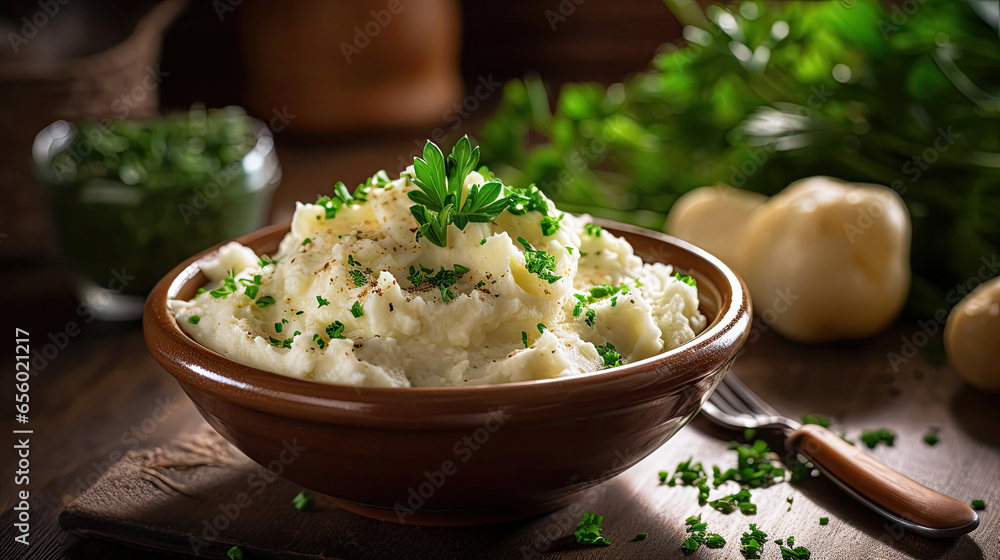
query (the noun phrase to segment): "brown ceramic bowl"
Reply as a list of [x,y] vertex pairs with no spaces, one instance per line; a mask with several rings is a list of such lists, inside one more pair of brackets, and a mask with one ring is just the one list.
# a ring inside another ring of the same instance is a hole
[[[473,525],[516,519],[553,510],[571,502],[576,494],[626,470],[658,448],[698,413],[700,407],[723,377],[747,337],[751,321],[751,301],[743,282],[718,259],[691,245],[663,234],[612,222],[602,222],[604,228],[627,239],[644,260],[670,263],[696,277],[702,310],[710,325],[691,342],[654,357],[612,369],[565,378],[459,388],[362,388],[317,383],[284,376],[236,363],[200,345],[181,331],[166,306],[169,298],[190,299],[207,280],[198,264],[214,254],[217,247],[197,255],[175,268],[156,286],[147,300],[144,316],[145,338],[153,356],[177,379],[210,425],[251,459],[303,487],[330,496],[342,508],[371,518],[417,525]],[[288,224],[269,227],[236,240],[260,253],[273,253],[288,230]]]

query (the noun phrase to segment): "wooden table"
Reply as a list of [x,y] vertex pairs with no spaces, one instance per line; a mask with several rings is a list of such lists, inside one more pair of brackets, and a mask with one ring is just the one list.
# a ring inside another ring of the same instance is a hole
[[[615,544],[607,548],[577,548],[556,537],[570,536],[577,520],[564,511],[525,521],[481,528],[427,529],[360,520],[353,524],[349,539],[332,531],[324,554],[342,558],[682,558],[683,519],[697,512],[730,543],[722,550],[699,550],[695,558],[738,558],[739,536],[753,521],[774,539],[795,535],[798,543],[812,549],[814,559],[861,558],[975,559],[1000,557],[1000,483],[1000,397],[983,395],[965,387],[950,368],[930,366],[921,353],[894,371],[887,356],[919,329],[902,324],[874,340],[814,347],[795,345],[760,329],[737,362],[735,372],[775,406],[795,418],[806,412],[829,415],[853,439],[864,429],[887,427],[897,434],[895,446],[875,448],[876,457],[920,482],[965,501],[984,499],[988,505],[978,531],[958,539],[930,540],[898,532],[822,478],[794,485],[782,484],[753,492],[757,516],[725,515],[697,505],[695,489],[659,486],[656,473],[692,456],[708,465],[732,466],[736,455],[725,446],[740,435],[720,432],[700,417],[641,464],[581,498],[585,509],[605,515],[605,534]],[[158,366],[146,350],[139,324],[86,323],[77,313],[58,268],[36,262],[22,262],[0,273],[11,324],[29,329],[36,348],[61,337],[55,333],[79,330],[31,380],[31,547],[13,543],[14,497],[11,493],[13,421],[7,414],[3,420],[8,436],[0,471],[4,491],[0,501],[0,559],[99,558],[106,560],[168,557],[71,535],[57,524],[58,512],[129,449],[159,446],[203,423],[174,380]],[[283,153],[287,179],[274,207],[288,209],[290,201],[326,189],[335,177],[354,182],[387,157],[412,150],[412,142],[402,139],[329,155],[302,150]],[[940,443],[931,447],[921,440],[931,426],[940,427]],[[12,379],[2,384],[3,410],[12,400]],[[777,548],[770,544],[762,558],[780,558]],[[650,533],[646,542],[628,542],[639,532]],[[829,517],[830,525],[820,526],[819,517]]]

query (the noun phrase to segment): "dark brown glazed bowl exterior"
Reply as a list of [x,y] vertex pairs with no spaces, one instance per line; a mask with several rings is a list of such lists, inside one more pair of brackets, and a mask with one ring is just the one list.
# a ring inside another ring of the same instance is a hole
[[[719,383],[748,336],[751,319],[751,302],[744,283],[718,259],[691,245],[663,234],[612,222],[599,222],[604,228],[627,239],[646,262],[667,262],[695,277],[708,327],[696,338],[678,348],[644,360],[611,369],[565,378],[459,388],[368,388],[323,384],[284,376],[236,363],[200,345],[181,331],[167,307],[168,298],[190,299],[207,280],[198,263],[216,253],[218,246],[187,260],[160,281],[147,300],[143,321],[146,341],[153,356],[176,378],[210,425],[251,459],[303,487],[330,496],[342,508],[372,518],[415,525],[474,525],[517,519],[553,510],[569,503],[576,494],[626,470],[658,448],[696,415],[706,399]],[[236,240],[259,253],[273,254],[289,227],[285,224],[266,228]]]

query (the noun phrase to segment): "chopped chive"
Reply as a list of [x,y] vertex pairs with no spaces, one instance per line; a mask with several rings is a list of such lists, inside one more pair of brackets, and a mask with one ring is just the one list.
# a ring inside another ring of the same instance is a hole
[[355,301],[351,309],[352,315],[356,318],[362,317],[364,313],[361,305],[359,301]]
[[200,316],[198,315],[193,315],[188,318],[188,322],[191,324],[198,324],[200,320]]
[[275,302],[274,298],[270,296],[263,296],[256,301],[256,305],[260,308],[263,308],[274,304]]

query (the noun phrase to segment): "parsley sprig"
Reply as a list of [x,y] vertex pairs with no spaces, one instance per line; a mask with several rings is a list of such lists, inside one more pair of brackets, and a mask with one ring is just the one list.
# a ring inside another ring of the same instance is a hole
[[414,175],[411,181],[420,189],[406,194],[415,204],[409,209],[418,223],[417,238],[425,237],[435,245],[446,247],[448,243],[448,226],[453,224],[462,231],[469,222],[491,222],[509,206],[510,200],[503,195],[503,184],[496,180],[471,187],[463,200],[462,192],[465,179],[478,163],[480,154],[479,147],[473,149],[467,135],[456,143],[446,161],[441,149],[430,140],[424,145],[423,158],[417,157],[414,162]]

